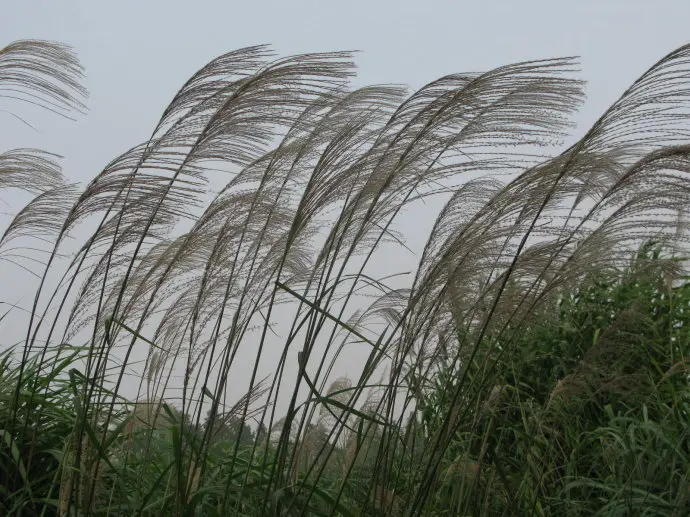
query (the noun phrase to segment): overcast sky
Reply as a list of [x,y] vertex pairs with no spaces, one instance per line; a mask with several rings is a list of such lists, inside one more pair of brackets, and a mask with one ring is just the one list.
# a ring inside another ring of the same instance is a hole
[[40,135],[5,116],[0,118],[2,149],[31,145],[65,155],[65,173],[73,179],[88,180],[113,157],[147,137],[165,106],[186,78],[217,55],[239,47],[268,42],[281,54],[337,50],[359,50],[360,83],[402,83],[417,87],[447,73],[485,70],[514,61],[575,55],[582,56],[583,77],[589,81],[588,101],[577,120],[590,124],[638,76],[663,55],[690,40],[690,1],[611,0],[427,1],[324,1],[185,1],[3,0],[0,21],[0,45],[26,38],[58,40],[73,45],[86,68],[89,114],[74,125],[46,115],[31,120],[41,131]]
[[577,118],[580,135],[641,73],[671,50],[690,41],[690,0],[663,1],[637,0],[448,1],[296,1],[134,1],[2,0],[0,23],[0,47],[18,39],[50,39],[73,45],[86,69],[89,113],[74,124],[42,112],[30,118],[38,133],[0,112],[0,152],[15,147],[37,147],[63,155],[64,173],[72,179],[87,182],[113,157],[146,139],[168,102],[189,76],[217,55],[243,46],[268,43],[281,55],[315,51],[360,50],[358,84],[401,83],[417,87],[448,73],[483,71],[511,62],[563,56],[581,56],[582,78],[589,81],[587,102]]

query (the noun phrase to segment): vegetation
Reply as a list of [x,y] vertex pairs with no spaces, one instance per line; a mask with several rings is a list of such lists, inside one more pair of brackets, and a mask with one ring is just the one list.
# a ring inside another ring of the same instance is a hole
[[[583,97],[575,60],[563,59],[519,63],[487,72],[446,76],[412,93],[395,86],[348,87],[353,67],[348,53],[312,54],[275,60],[266,47],[245,48],[220,56],[196,73],[171,101],[149,139],[115,158],[83,189],[62,177],[55,155],[29,148],[0,154],[0,188],[9,202],[30,195],[0,233],[2,355],[0,361],[0,511],[1,515],[245,516],[686,515],[690,512],[690,384],[690,287],[684,275],[690,157],[690,49],[687,45],[669,54],[642,75],[579,141],[558,154],[552,149],[568,137],[570,118]],[[68,47],[49,42],[21,41],[0,49],[0,103],[17,117],[37,106],[67,117],[85,111],[80,65]],[[442,206],[421,250],[405,240],[428,198]],[[32,288],[30,302],[12,290]]]

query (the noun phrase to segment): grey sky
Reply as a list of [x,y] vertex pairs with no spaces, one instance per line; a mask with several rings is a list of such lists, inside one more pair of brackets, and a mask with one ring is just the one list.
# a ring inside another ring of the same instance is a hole
[[121,0],[114,2],[84,1],[4,0],[0,25],[1,44],[24,38],[54,39],[74,46],[87,70],[86,85],[90,93],[89,114],[74,125],[43,114],[30,120],[40,128],[40,135],[3,116],[0,120],[3,149],[19,146],[36,146],[64,155],[65,174],[77,180],[88,180],[112,157],[145,139],[173,94],[192,73],[219,54],[248,44],[269,43],[281,54],[330,50],[359,49],[360,83],[395,82],[418,86],[447,73],[484,70],[514,61],[570,55],[582,56],[583,77],[589,81],[588,100],[578,120],[591,123],[638,75],[666,53],[690,40],[690,1],[609,0],[543,1],[345,1],[163,1]]
[[281,55],[330,50],[362,50],[357,59],[360,68],[357,84],[402,83],[417,87],[448,73],[487,70],[497,66],[523,60],[576,55],[582,56],[582,78],[589,81],[587,102],[577,118],[582,132],[646,69],[670,51],[690,40],[690,1],[603,0],[479,1],[305,1],[136,1],[3,0],[0,22],[0,47],[14,40],[30,38],[56,40],[73,45],[86,69],[89,113],[73,123],[42,113],[32,113],[28,119],[40,129],[37,133],[0,112],[0,152],[15,147],[36,147],[63,155],[64,173],[73,180],[87,182],[113,157],[146,139],[168,102],[188,77],[218,54],[243,46],[268,43]]

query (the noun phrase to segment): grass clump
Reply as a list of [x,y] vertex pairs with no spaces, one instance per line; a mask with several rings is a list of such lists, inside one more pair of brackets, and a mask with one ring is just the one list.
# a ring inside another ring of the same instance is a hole
[[[276,516],[607,515],[685,515],[688,511],[688,316],[690,297],[684,274],[690,158],[690,47],[680,47],[647,70],[579,140],[561,152],[554,151],[571,129],[570,117],[584,98],[574,59],[522,62],[486,72],[445,76],[411,93],[399,86],[350,87],[353,67],[349,53],[310,54],[278,59],[260,45],[223,54],[201,69],[177,92],[148,139],[115,158],[85,187],[72,185],[61,175],[56,156],[28,148],[0,154],[0,190],[29,200],[15,211],[0,236],[0,259],[8,286],[23,274],[22,288],[33,289],[29,304],[18,304],[3,288],[0,322],[8,331],[0,367],[0,508],[2,515]],[[17,93],[0,101],[47,108],[66,116],[83,111],[82,69],[67,46],[26,40],[0,50],[0,82]],[[406,242],[409,214],[421,214],[426,199],[440,200],[424,244]]]

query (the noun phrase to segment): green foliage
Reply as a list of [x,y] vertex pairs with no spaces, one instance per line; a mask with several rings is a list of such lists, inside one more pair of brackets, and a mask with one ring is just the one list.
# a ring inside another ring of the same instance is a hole
[[[457,431],[447,451],[436,506],[467,513],[569,515],[683,515],[690,510],[688,491],[690,472],[690,438],[687,425],[690,397],[687,359],[690,355],[690,284],[671,287],[659,264],[659,248],[645,247],[630,268],[618,274],[614,272],[589,274],[573,292],[564,294],[537,312],[510,334],[510,343],[497,352],[489,337],[478,346],[490,358],[492,372],[480,381],[491,388],[480,409],[457,423]],[[444,382],[431,392],[425,418],[433,432],[441,417],[451,412],[446,403],[457,377],[447,366],[439,377]],[[471,487],[458,483],[458,470]],[[489,506],[480,495],[492,491]],[[469,489],[472,496],[457,493]],[[480,382],[470,378],[469,386]],[[479,370],[470,375],[483,376]]]
[[21,379],[19,366],[10,349],[0,356],[0,513],[7,516],[20,511],[26,514],[35,514],[47,503],[52,509],[48,515],[54,515],[60,484],[60,466],[67,452],[67,442],[76,424],[71,391],[66,372],[79,357],[79,351],[65,349],[61,357],[53,357],[57,361],[52,371],[40,370],[38,357],[33,357],[25,361]]

